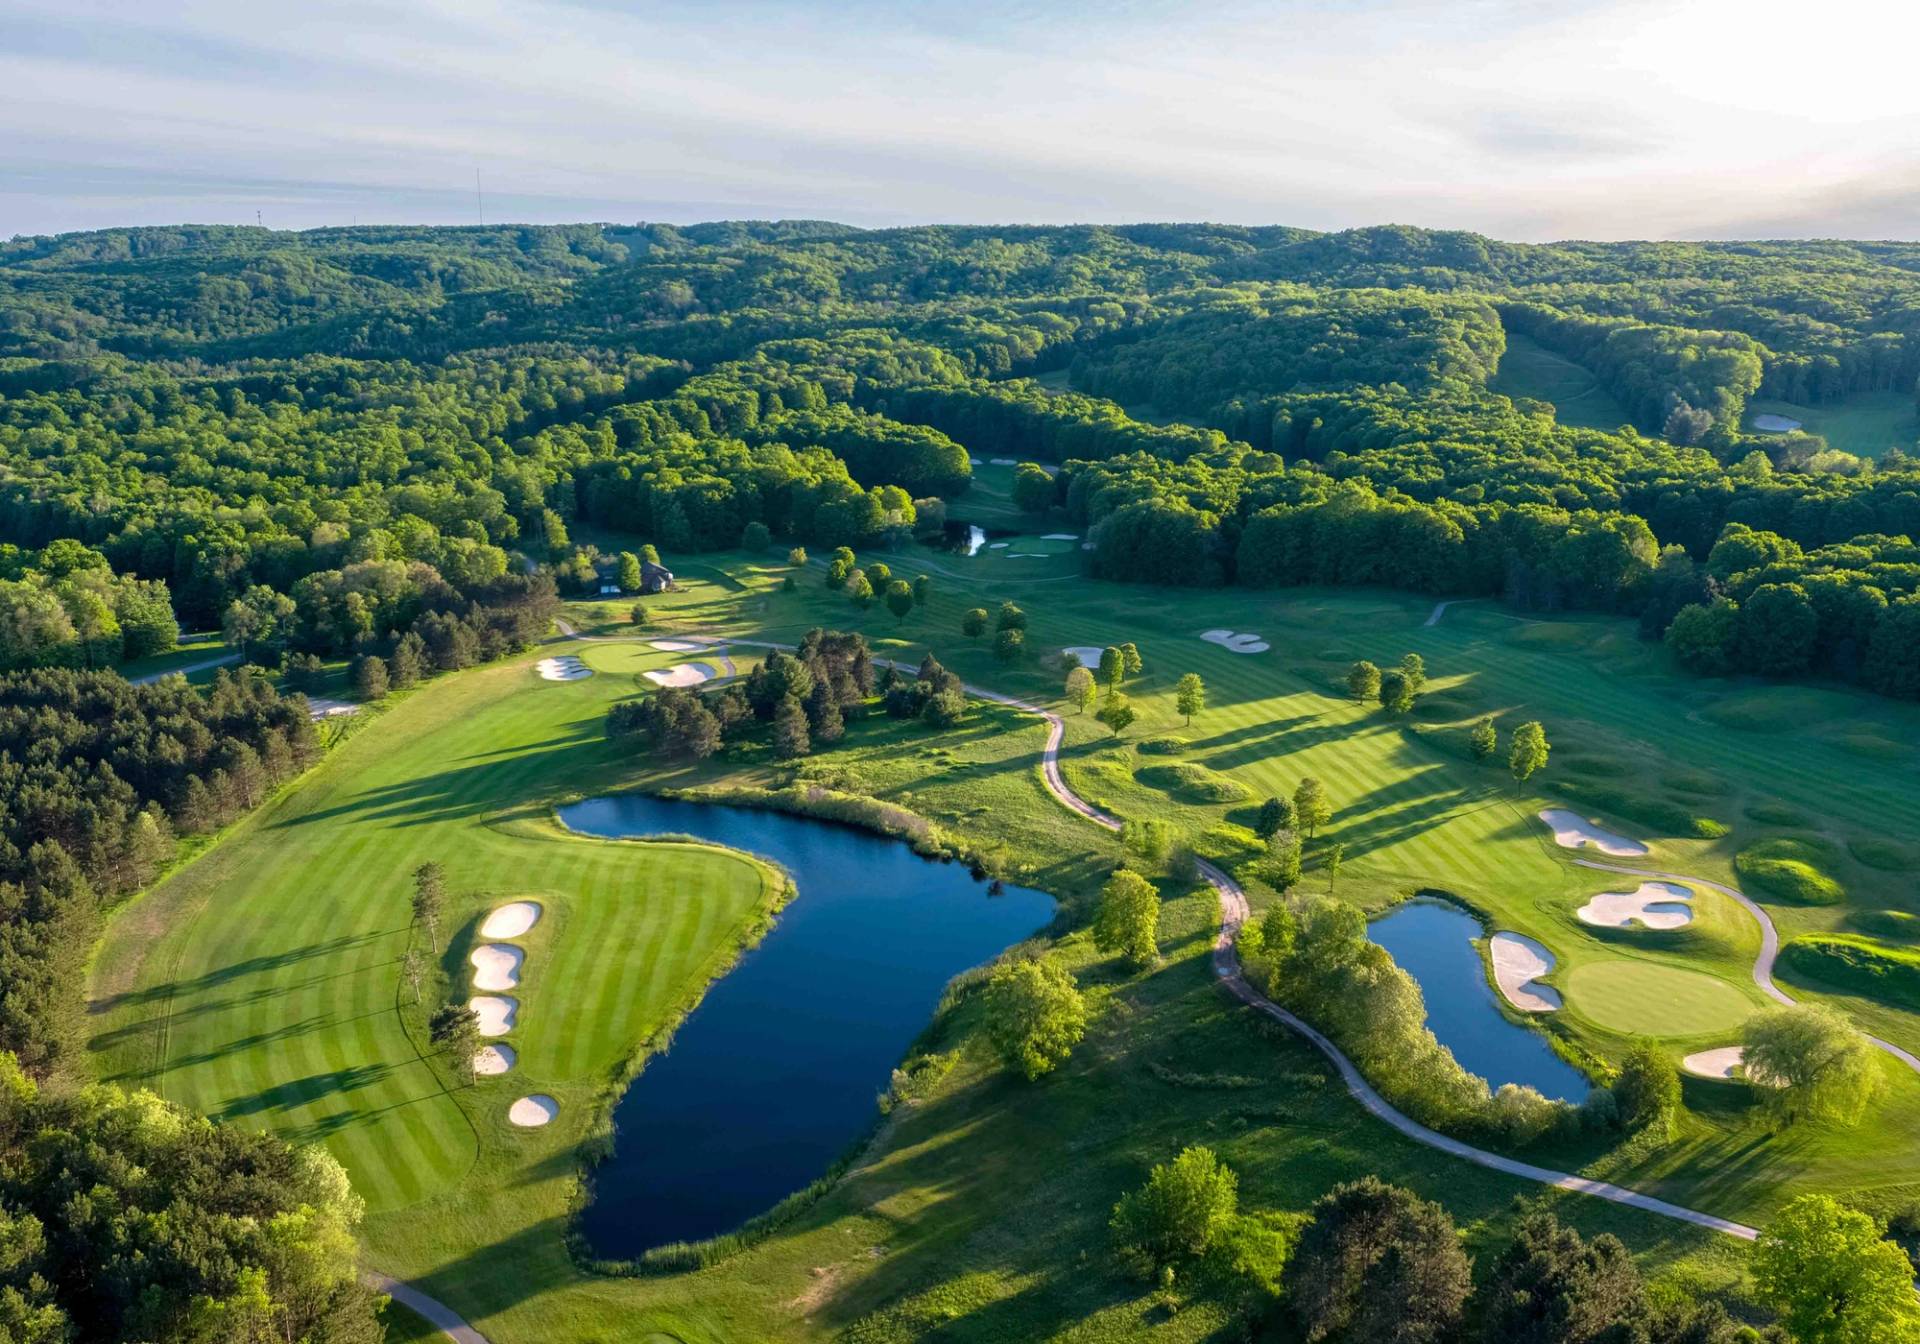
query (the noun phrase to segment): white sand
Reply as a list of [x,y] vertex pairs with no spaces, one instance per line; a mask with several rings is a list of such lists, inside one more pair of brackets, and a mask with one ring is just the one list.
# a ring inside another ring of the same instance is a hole
[[518,1060],[513,1047],[503,1044],[486,1045],[474,1054],[473,1072],[480,1076],[498,1076],[510,1071]]
[[994,543],[990,543],[988,549],[1006,549],[1010,544],[1006,542],[998,542]]
[[514,1125],[522,1127],[538,1127],[547,1124],[557,1116],[559,1104],[551,1097],[544,1094],[535,1094],[515,1100],[509,1108],[508,1118]]
[[1213,643],[1236,653],[1249,654],[1265,652],[1272,646],[1258,635],[1221,629],[1211,629],[1201,633],[1199,639]]
[[716,669],[702,661],[678,665],[664,670],[649,670],[643,673],[647,679],[662,687],[688,687],[703,684],[718,675]]
[[488,1037],[505,1035],[515,1027],[518,1005],[516,998],[503,996],[481,995],[470,998],[468,1006],[478,1015],[480,1035]]
[[355,714],[360,711],[361,705],[327,697],[308,696],[309,715],[310,719],[317,721],[329,718]]
[[1565,809],[1547,808],[1537,814],[1553,831],[1556,843],[1570,849],[1590,847],[1608,855],[1630,857],[1644,856],[1650,852],[1648,846],[1605,829]]
[[1755,415],[1753,422],[1753,427],[1764,432],[1775,433],[1788,433],[1802,429],[1802,421],[1770,413]]
[[991,459],[992,464],[998,466],[1014,466],[1018,464],[1018,459],[1000,457]]
[[1747,1072],[1744,1066],[1744,1047],[1728,1046],[1699,1052],[1685,1056],[1682,1062],[1683,1070],[1698,1077],[1720,1079],[1736,1079],[1760,1086],[1773,1086],[1769,1075],[1756,1076]]
[[508,939],[520,937],[533,927],[541,917],[542,909],[538,903],[527,901],[511,902],[496,908],[490,913],[480,929],[480,937],[488,939]]
[[1693,921],[1692,893],[1688,888],[1669,882],[1645,882],[1632,893],[1607,892],[1596,895],[1576,912],[1578,918],[1589,925],[1624,928],[1637,921],[1646,928],[1662,930],[1682,927]]
[[1075,655],[1083,666],[1090,671],[1097,671],[1104,649],[1096,646],[1067,646],[1060,651],[1064,655]]
[[1078,534],[1056,533],[1044,534],[1040,539],[1050,541],[1075,541],[1079,540]]
[[650,641],[650,646],[653,650],[668,652],[688,652],[699,651],[708,647],[704,642],[684,639],[660,639]]
[[573,681],[591,677],[594,673],[579,658],[571,656],[543,658],[534,664],[534,670],[543,679],[553,681]]
[[1539,976],[1549,973],[1555,964],[1552,954],[1539,942],[1516,933],[1503,931],[1493,935],[1489,941],[1489,949],[1496,983],[1501,993],[1512,1006],[1524,1012],[1547,1012],[1559,1009],[1563,1004],[1559,992],[1549,987],[1531,983]]
[[476,989],[487,991],[504,991],[518,987],[520,970],[525,954],[520,948],[507,944],[486,944],[474,949],[470,956],[470,961],[474,967],[473,984]]

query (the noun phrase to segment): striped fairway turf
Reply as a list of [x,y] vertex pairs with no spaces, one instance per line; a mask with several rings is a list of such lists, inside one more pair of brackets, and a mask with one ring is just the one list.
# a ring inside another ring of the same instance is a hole
[[[125,915],[106,946],[99,981],[130,980],[97,1003],[95,1046],[107,1077],[144,1084],[216,1118],[269,1127],[295,1140],[322,1140],[343,1161],[372,1209],[402,1207],[452,1187],[477,1162],[497,1111],[528,1090],[554,1091],[584,1118],[594,1095],[767,897],[760,867],[713,849],[617,844],[561,835],[529,806],[605,775],[610,760],[598,724],[616,679],[557,684],[534,679],[523,661],[433,684],[368,726],[291,793]],[[404,1029],[399,1006],[412,1000],[399,963],[410,939],[426,955],[425,933],[409,929],[410,870],[429,859],[446,867],[450,900],[439,956],[458,999],[470,992],[467,955],[484,912],[511,898],[538,899],[546,913],[526,938],[518,1025],[506,1039],[519,1053],[518,1067],[456,1099],[418,1053],[425,1041]]]

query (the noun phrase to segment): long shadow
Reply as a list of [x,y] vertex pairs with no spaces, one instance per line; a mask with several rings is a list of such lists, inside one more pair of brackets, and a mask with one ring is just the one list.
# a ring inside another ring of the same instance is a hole
[[276,953],[244,958],[199,975],[120,993],[88,1003],[89,1015],[105,1014],[123,1007],[154,1002],[178,995],[187,995],[249,975],[277,970],[299,962],[340,952],[405,930],[380,930],[341,936]]
[[215,1114],[215,1118],[226,1120],[278,1110],[289,1110],[318,1101],[333,1094],[355,1091],[378,1082],[394,1071],[392,1064],[380,1063],[336,1069],[280,1084],[250,1096],[231,1099]]

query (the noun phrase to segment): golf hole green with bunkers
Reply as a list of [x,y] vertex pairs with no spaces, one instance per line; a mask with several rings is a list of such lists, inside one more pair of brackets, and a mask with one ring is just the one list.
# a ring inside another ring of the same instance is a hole
[[[854,607],[806,568],[788,593],[774,556],[699,556],[634,632],[622,604],[574,604],[568,628],[621,643],[559,638],[525,656],[431,681],[366,718],[313,772],[114,918],[91,975],[96,1070],[219,1117],[329,1146],[368,1203],[367,1260],[454,1308],[497,1344],[542,1340],[919,1338],[1206,1339],[1228,1314],[1202,1297],[1169,1319],[1101,1263],[1112,1202],[1181,1145],[1205,1142],[1240,1173],[1242,1206],[1301,1210],[1334,1182],[1372,1173],[1446,1203],[1478,1252],[1510,1235],[1520,1199],[1626,1241],[1649,1269],[1689,1291],[1744,1294],[1745,1246],[1706,1230],[1485,1170],[1423,1147],[1365,1116],[1310,1045],[1221,995],[1208,959],[1220,912],[1210,889],[1169,890],[1156,969],[1134,975],[1092,947],[1083,919],[1121,849],[1042,787],[1042,721],[981,702],[946,733],[875,716],[796,766],[728,750],[694,767],[661,763],[603,736],[605,710],[690,662],[745,672],[761,650],[654,648],[721,639],[793,642],[814,625],[864,630],[882,656],[917,660],[930,649],[969,682],[1062,710],[1067,785],[1115,816],[1165,820],[1207,853],[1231,849],[1259,800],[1318,777],[1335,807],[1322,836],[1345,846],[1336,891],[1374,914],[1430,890],[1545,948],[1559,1009],[1511,1016],[1596,1067],[1649,1040],[1676,1059],[1736,1043],[1744,1017],[1770,1002],[1752,979],[1761,927],[1717,882],[1760,900],[1783,937],[1844,933],[1899,944],[1916,896],[1907,852],[1920,832],[1920,779],[1910,752],[1920,712],[1845,691],[1689,678],[1617,620],[1528,618],[1491,603],[1455,604],[1431,625],[1432,602],[1370,592],[1183,592],[1083,582],[1073,554],[1014,562],[903,551],[888,562],[932,579],[931,599],[904,618]],[[767,926],[785,895],[780,875],[750,857],[704,845],[589,840],[554,824],[555,805],[624,790],[780,785],[793,780],[884,800],[929,818],[999,874],[1055,895],[1064,911],[1048,937],[1089,995],[1089,1035],[1062,1070],[1033,1086],[1009,1077],[982,1048],[967,995],[938,1012],[911,1053],[935,1081],[859,1136],[838,1180],[763,1237],[698,1269],[630,1277],[589,1273],[566,1247],[582,1165],[631,1072]],[[1745,1083],[1693,1078],[1671,1142],[1621,1144],[1599,1135],[1532,1146],[1518,1155],[1750,1224],[1807,1190],[1887,1209],[1920,1195],[1920,1076],[1883,1055],[1889,1090],[1858,1128],[1772,1125]],[[475,950],[504,942],[518,949],[512,1068],[464,1086],[427,1038],[431,1006],[474,994]],[[1127,687],[1140,718],[1121,738],[1063,704],[1057,648],[1136,642],[1145,667]],[[1523,788],[1466,750],[1466,729],[1481,716],[1545,722],[1553,760]],[[1387,665],[1410,651],[1427,660],[1429,690],[1403,720],[1347,699],[1340,678],[1356,658]],[[1783,959],[1775,978],[1796,999],[1830,1003],[1891,1044],[1920,1049],[1920,1018],[1894,1005],[1802,977]],[[1584,858],[1683,884],[1692,918],[1668,928],[1579,912],[1652,879],[1579,865]],[[1010,667],[960,632],[963,611],[1009,599],[1028,611],[1030,658]],[[1786,853],[1814,867],[1842,896],[1831,904],[1790,903],[1742,876]],[[411,870],[442,863],[451,900],[434,952],[408,918]],[[1647,847],[1635,857],[1558,844],[1546,808]],[[542,912],[518,937],[482,937],[488,913],[520,901]],[[1187,671],[1206,679],[1208,707],[1189,725],[1174,711],[1173,684]],[[508,1108],[533,1095],[554,1101],[548,1124],[514,1126]],[[431,955],[421,1005],[402,974],[408,944]],[[1326,888],[1312,845],[1304,884]]]

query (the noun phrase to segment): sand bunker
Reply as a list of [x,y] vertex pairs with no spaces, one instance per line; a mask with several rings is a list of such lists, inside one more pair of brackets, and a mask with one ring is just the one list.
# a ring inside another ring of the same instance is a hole
[[1081,665],[1091,671],[1097,671],[1104,649],[1096,646],[1067,646],[1060,651],[1064,655],[1072,655],[1078,658]]
[[1754,1075],[1747,1072],[1744,1065],[1744,1047],[1728,1046],[1699,1052],[1685,1056],[1682,1062],[1683,1071],[1698,1077],[1727,1080],[1739,1080],[1760,1086],[1772,1086],[1768,1075]]
[[504,1035],[513,1029],[517,1018],[518,1001],[512,997],[488,995],[481,995],[470,998],[468,1006],[478,1015],[480,1036],[491,1037]]
[[552,1097],[544,1094],[535,1094],[515,1100],[509,1108],[508,1118],[514,1125],[522,1127],[538,1127],[547,1124],[557,1116],[558,1104]]
[[534,664],[534,669],[541,678],[552,681],[574,681],[592,676],[594,672],[578,658],[571,656],[543,658]]
[[360,711],[361,705],[327,697],[307,696],[309,718],[316,721],[330,718],[355,714]]
[[517,1060],[516,1053],[511,1046],[502,1044],[484,1046],[475,1053],[472,1068],[476,1076],[496,1076],[504,1074],[513,1068]]
[[525,954],[520,948],[507,944],[486,944],[474,949],[470,956],[470,961],[474,967],[473,984],[476,989],[487,991],[501,991],[513,989],[519,984],[519,973]]
[[1201,633],[1200,638],[1205,641],[1214,643],[1235,653],[1250,654],[1268,651],[1271,645],[1257,635],[1221,629],[1211,629]]
[[1018,464],[1017,459],[1001,457],[991,458],[991,464],[998,466],[1014,466]]
[[1537,814],[1553,831],[1556,842],[1563,847],[1573,849],[1589,847],[1612,856],[1636,857],[1648,855],[1648,846],[1600,827],[1565,809],[1547,808]]
[[1549,987],[1532,983],[1537,977],[1551,972],[1555,963],[1552,955],[1540,942],[1512,932],[1498,932],[1488,942],[1496,983],[1504,998],[1514,1007],[1524,1012],[1547,1012],[1559,1009],[1563,1004],[1559,992]]
[[649,670],[643,673],[647,679],[662,687],[688,687],[703,684],[718,675],[717,670],[707,663],[696,662],[683,664],[663,670]]
[[1770,433],[1788,433],[1800,430],[1803,422],[1792,418],[1770,413],[1757,414],[1753,419],[1753,427],[1758,430]]
[[681,639],[660,639],[648,642],[652,649],[665,652],[688,652],[699,651],[707,647],[706,642]]
[[1575,913],[1580,920],[1593,926],[1625,928],[1636,921],[1648,929],[1666,930],[1682,927],[1693,921],[1692,891],[1673,882],[1644,882],[1632,893],[1609,892],[1596,895]]
[[1058,533],[1044,534],[1040,539],[1048,541],[1075,541],[1079,540],[1078,534]]
[[994,542],[989,544],[988,549],[998,550],[1007,548],[1010,543],[1004,542]]
[[538,922],[543,910],[538,903],[527,901],[517,901],[498,907],[490,913],[480,929],[480,937],[487,939],[510,939],[522,936]]

